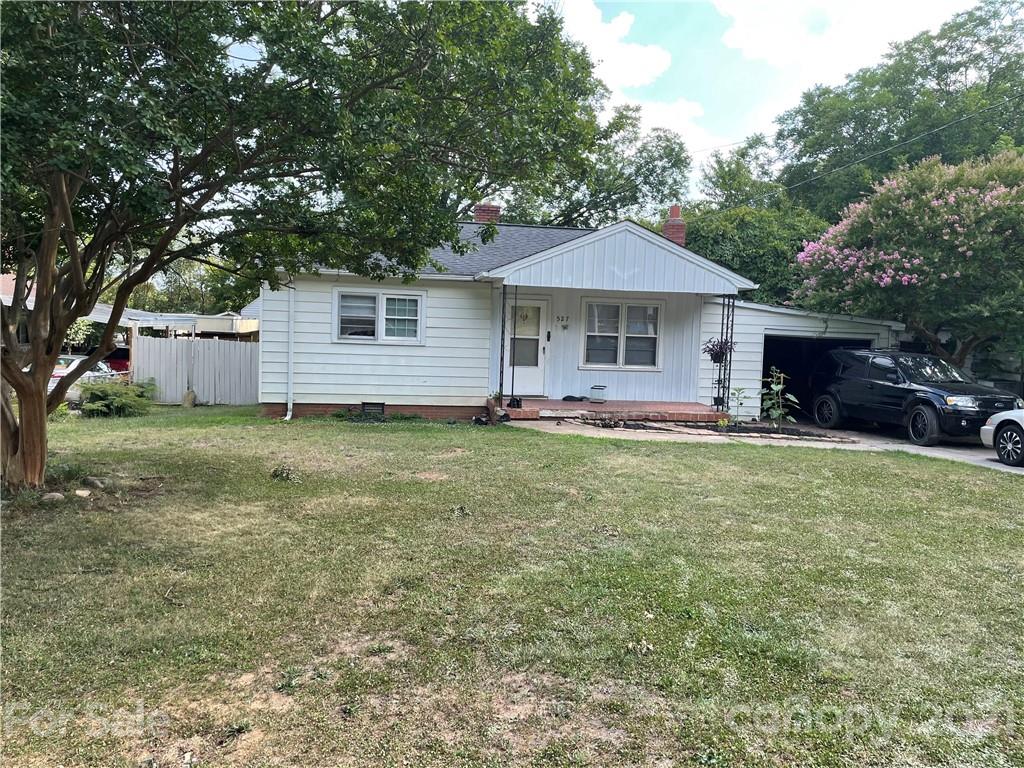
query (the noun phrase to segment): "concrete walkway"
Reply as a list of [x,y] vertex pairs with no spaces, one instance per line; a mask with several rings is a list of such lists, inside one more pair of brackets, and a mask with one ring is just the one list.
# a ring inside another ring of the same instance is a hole
[[778,435],[748,435],[724,434],[702,429],[663,423],[649,423],[650,429],[605,428],[571,420],[508,421],[510,426],[558,434],[574,434],[602,438],[654,441],[689,442],[713,444],[735,442],[751,444],[807,447],[846,450],[875,451],[897,451],[962,462],[1024,476],[1024,468],[1013,468],[999,462],[994,451],[986,448],[976,441],[951,439],[932,447],[915,446],[902,436],[902,431],[867,427],[863,431],[843,430],[823,430],[813,425],[799,424],[801,429],[815,433],[821,436],[795,438]]

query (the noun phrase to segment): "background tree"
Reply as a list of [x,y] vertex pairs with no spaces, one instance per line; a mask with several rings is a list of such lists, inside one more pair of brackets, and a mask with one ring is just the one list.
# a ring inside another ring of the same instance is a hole
[[773,180],[773,158],[770,146],[763,136],[754,135],[730,153],[714,152],[703,166],[700,188],[707,201],[691,207],[687,212],[687,247],[757,282],[760,287],[744,296],[757,301],[780,304],[789,299],[802,280],[794,257],[806,240],[818,238],[827,226],[826,222],[806,209],[793,203],[779,184]]
[[865,160],[817,181],[806,183],[792,191],[794,200],[833,222],[846,205],[870,191],[874,183],[903,165],[936,155],[946,163],[956,163],[996,151],[1007,144],[1024,145],[1024,2],[1020,0],[986,0],[973,9],[954,17],[935,34],[925,33],[895,45],[880,65],[858,71],[839,87],[820,86],[804,93],[799,105],[780,116],[776,144],[785,164],[777,180],[787,187],[805,181],[818,174],[837,169],[863,157],[1010,99],[1009,103],[921,138],[890,152]]
[[772,148],[763,134],[755,134],[744,141],[740,146],[729,152],[713,151],[703,166],[699,188],[704,198],[716,208],[740,206],[767,207],[783,192],[782,186],[775,180],[775,158]]
[[1024,320],[1024,154],[1007,151],[989,160],[974,160],[951,167],[932,157],[879,183],[869,197],[847,207],[843,218],[818,240],[808,244],[798,257],[806,276],[798,296],[807,306],[830,311],[845,311],[901,319],[941,357],[959,366],[978,345],[1002,335],[1019,334]]
[[254,278],[232,273],[218,267],[187,260],[180,260],[169,266],[162,272],[135,290],[129,300],[128,307],[156,312],[176,312],[202,314],[216,314],[226,311],[239,311],[259,295],[260,281]]
[[[181,259],[224,265],[245,278],[275,277],[275,269],[312,270],[319,264],[372,277],[412,273],[425,262],[430,248],[446,242],[463,251],[457,220],[470,204],[512,184],[544,177],[559,163],[591,150],[601,94],[585,52],[563,38],[558,16],[542,10],[533,23],[512,3],[180,3],[77,2],[5,5],[2,30],[2,236],[0,268],[17,277],[12,304],[2,308],[2,379],[17,394],[17,410],[2,386],[2,469],[7,486],[40,485],[44,479],[47,411],[56,408],[77,376],[65,376],[48,396],[48,380],[68,329],[106,293],[114,306],[101,343],[81,372],[109,351],[121,313],[136,288]],[[15,341],[16,328],[24,319],[30,340],[24,352]]]
[[619,107],[600,132],[592,151],[563,158],[549,175],[539,180],[514,185],[509,194],[509,203],[503,213],[503,221],[575,227],[599,227],[626,218],[640,219],[653,215],[668,202],[679,202],[687,193],[691,159],[681,138],[673,132],[663,129],[655,129],[645,134],[641,132],[639,107]]

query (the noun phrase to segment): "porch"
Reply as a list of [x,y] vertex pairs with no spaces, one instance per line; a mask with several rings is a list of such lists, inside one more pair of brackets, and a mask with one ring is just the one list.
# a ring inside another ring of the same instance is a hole
[[585,401],[569,401],[553,399],[523,398],[521,408],[505,408],[511,420],[561,419],[577,418],[582,419],[602,419],[622,421],[704,422],[716,422],[723,414],[709,405],[694,402],[642,401],[610,400],[600,403]]
[[[728,354],[709,374],[700,347],[712,334],[731,339],[734,301],[738,292],[756,287],[744,278],[628,221],[477,276],[491,281],[494,288],[492,322],[492,390],[502,397],[501,403],[513,418],[608,418],[617,420],[716,421],[725,405],[731,361]],[[611,398],[603,404],[563,397],[589,395],[595,387]],[[713,377],[714,394],[705,396],[703,381]],[[509,400],[523,400],[522,408],[508,409]],[[721,302],[709,311],[712,301]]]

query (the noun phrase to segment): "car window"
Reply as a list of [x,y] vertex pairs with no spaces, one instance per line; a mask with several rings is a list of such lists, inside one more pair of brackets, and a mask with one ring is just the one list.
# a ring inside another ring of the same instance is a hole
[[868,378],[873,380],[890,381],[899,381],[899,375],[895,363],[891,358],[875,356],[870,359],[868,366]]
[[906,355],[897,357],[900,366],[911,382],[920,383],[969,383],[974,381],[968,374],[949,363],[938,358],[924,355]]
[[863,376],[865,372],[865,368],[867,360],[864,356],[848,352],[836,353],[841,362],[841,367],[840,374],[846,376]]
[[107,374],[114,372],[107,363],[100,361],[95,364],[91,370],[94,372]]

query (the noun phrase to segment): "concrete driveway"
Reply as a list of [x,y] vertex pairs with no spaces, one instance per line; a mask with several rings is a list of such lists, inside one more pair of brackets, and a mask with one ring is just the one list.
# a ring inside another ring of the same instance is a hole
[[[873,426],[866,426],[859,430],[834,430],[833,434],[850,437],[864,446],[881,450],[900,450],[910,453],[963,462],[1011,473],[1024,475],[1024,468],[1009,467],[999,461],[994,450],[985,448],[977,438],[946,438],[936,446],[924,447],[915,445],[906,440],[904,429]],[[807,428],[817,429],[816,425]]]
[[718,443],[736,442],[838,449],[842,450],[899,451],[962,462],[1024,476],[1024,468],[1013,468],[999,462],[994,451],[984,447],[979,440],[965,439],[948,439],[933,447],[916,446],[906,439],[902,429],[867,426],[859,430],[823,430],[812,424],[799,423],[801,429],[821,436],[817,439],[813,437],[789,438],[777,435],[746,435],[728,434],[667,423],[649,423],[650,429],[606,428],[572,420],[509,421],[510,426],[560,434],[576,434],[597,437],[640,440]]

